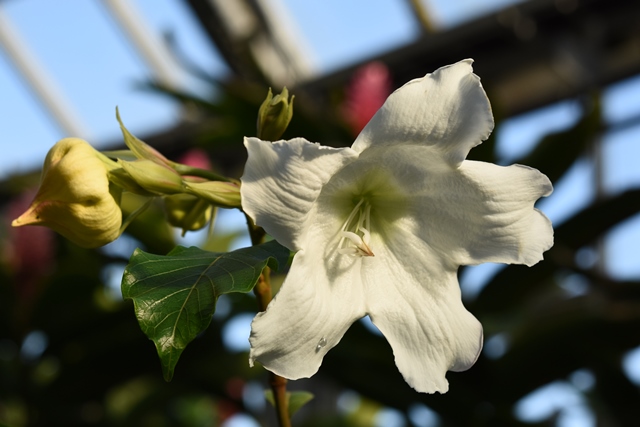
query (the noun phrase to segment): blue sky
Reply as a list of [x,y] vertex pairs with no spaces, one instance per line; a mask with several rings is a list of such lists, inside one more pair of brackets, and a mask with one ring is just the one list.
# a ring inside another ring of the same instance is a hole
[[[135,84],[152,76],[149,70],[120,30],[102,1],[64,0],[53,2],[45,0],[8,0],[3,2],[0,11],[9,20],[44,72],[59,89],[61,101],[68,105],[83,131],[74,136],[83,137],[98,147],[118,139],[119,133],[114,117],[115,105],[119,107],[128,126],[134,133],[143,135],[175,124],[179,118],[179,107],[164,98],[137,90]],[[309,54],[322,73],[399,46],[411,40],[419,31],[410,15],[407,2],[394,0],[328,0],[322,1],[282,0],[299,26],[310,49]],[[2,129],[1,147],[6,151],[0,162],[0,179],[15,171],[37,168],[49,147],[56,141],[68,135],[58,126],[37,100],[8,58],[5,51],[0,49],[0,125]],[[158,38],[166,31],[173,31],[182,51],[203,68],[219,75],[226,73],[226,68],[181,0],[136,0],[131,2]],[[453,2],[439,0],[429,2],[434,5],[432,16],[439,25],[448,26],[496,8],[513,0],[460,0]],[[182,75],[183,87],[194,90],[201,89],[194,80]]]
[[[115,117],[115,106],[119,107],[125,122],[132,132],[140,136],[173,126],[180,118],[179,106],[164,98],[138,90],[135,84],[151,77],[151,72],[122,33],[102,2],[82,0],[7,0],[0,3],[0,16],[8,18],[24,43],[60,92],[83,130],[79,135],[98,147],[118,140],[120,134]],[[329,71],[409,42],[419,33],[409,13],[408,2],[396,0],[281,0],[289,9],[320,73]],[[0,50],[0,144],[3,154],[0,158],[0,180],[20,171],[37,169],[41,164],[48,149],[58,140],[68,135],[56,123],[39,102],[10,61],[5,50]],[[146,24],[159,39],[164,31],[172,31],[184,53],[201,67],[217,75],[225,75],[226,68],[182,0],[133,0],[132,4],[144,18]],[[569,101],[506,121],[498,134],[500,154],[506,163],[526,152],[546,132],[565,128],[575,122],[579,110],[574,102]],[[603,136],[604,188],[613,194],[640,185],[640,169],[636,164],[640,154],[640,124]],[[593,171],[586,158],[576,166],[556,187],[554,194],[539,206],[558,224],[593,199]],[[620,278],[640,277],[639,247],[640,237],[640,216],[624,223],[606,237],[607,264],[609,272]],[[447,27],[515,2],[511,0],[425,0],[437,25]],[[608,122],[617,123],[640,115],[640,76],[612,85],[606,90],[604,101],[605,116]],[[491,265],[476,268],[465,286],[473,288],[496,268]],[[180,85],[190,90],[202,91],[198,81],[178,72]],[[521,410],[526,414],[529,406],[523,404]],[[234,224],[234,219],[226,219],[227,224]]]
[[[179,119],[179,106],[161,97],[137,90],[135,85],[152,75],[121,32],[103,4],[99,1],[67,0],[56,2],[37,0],[3,2],[0,9],[10,20],[45,71],[59,88],[84,131],[79,135],[97,146],[117,140],[119,132],[115,118],[115,106],[119,107],[130,128],[138,134],[169,127]],[[0,82],[3,92],[0,98],[0,113],[3,135],[1,143],[6,153],[0,164],[0,176],[5,176],[17,168],[34,168],[40,163],[49,147],[59,139],[67,135],[56,124],[38,102],[23,80],[18,77],[17,70],[9,65],[7,56],[0,50]],[[159,37],[164,29],[175,29],[190,55],[194,54],[200,64],[216,73],[224,72],[224,66],[192,20],[187,10],[176,0],[147,1],[134,2]]]

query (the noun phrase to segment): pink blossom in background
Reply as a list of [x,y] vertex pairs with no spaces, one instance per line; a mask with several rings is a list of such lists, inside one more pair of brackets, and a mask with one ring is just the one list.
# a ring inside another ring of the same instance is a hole
[[203,150],[198,148],[193,148],[184,153],[178,160],[178,162],[186,165],[206,170],[211,169],[211,164],[208,157],[207,153]]
[[392,83],[388,67],[383,62],[371,62],[359,68],[354,74],[350,84],[346,90],[346,97],[344,106],[344,110],[347,122],[350,125],[353,136],[357,136],[364,127],[383,104],[392,91]]

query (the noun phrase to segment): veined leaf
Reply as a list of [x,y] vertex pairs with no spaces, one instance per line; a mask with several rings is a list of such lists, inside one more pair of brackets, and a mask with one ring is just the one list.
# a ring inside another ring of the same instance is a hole
[[150,254],[137,249],[132,256],[123,276],[122,293],[124,298],[133,300],[136,317],[143,332],[155,343],[161,362],[165,380],[170,381],[181,353],[192,340],[209,326],[219,296],[226,293],[252,291],[266,265],[275,270],[285,266],[289,257],[289,251],[274,240],[263,244],[226,253],[214,253],[195,248],[177,247],[165,256]]

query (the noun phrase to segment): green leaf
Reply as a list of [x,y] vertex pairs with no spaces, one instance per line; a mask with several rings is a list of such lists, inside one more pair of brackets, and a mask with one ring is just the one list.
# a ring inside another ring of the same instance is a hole
[[136,317],[143,332],[155,343],[161,362],[165,380],[170,381],[181,353],[192,340],[209,326],[219,296],[226,293],[251,291],[257,282],[262,271],[267,266],[275,270],[286,266],[290,252],[274,240],[263,244],[226,253],[214,253],[195,248],[176,247],[166,256],[150,254],[137,249],[132,256],[124,272],[122,282],[122,293],[124,298],[133,300]]
[[[290,418],[303,406],[315,397],[312,393],[305,391],[294,391],[292,392],[287,392],[286,397],[288,401],[288,413]],[[271,403],[275,408],[275,401],[272,390],[265,390],[264,394],[267,401]]]

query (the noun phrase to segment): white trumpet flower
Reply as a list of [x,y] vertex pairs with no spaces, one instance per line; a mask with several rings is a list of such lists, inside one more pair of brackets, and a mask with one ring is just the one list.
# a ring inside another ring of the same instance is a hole
[[248,157],[241,188],[243,210],[279,242],[297,253],[283,286],[265,312],[259,313],[252,322],[250,364],[257,360],[272,372],[292,380],[316,374],[326,353],[337,344],[352,323],[368,314],[393,348],[396,364],[408,384],[420,392],[447,392],[446,371],[464,371],[474,364],[482,347],[482,326],[461,302],[457,273],[458,266],[492,262],[536,264],[553,244],[552,223],[534,207],[535,200],[552,192],[551,182],[537,170],[519,165],[504,167],[465,159],[470,149],[489,137],[494,125],[490,104],[477,76],[472,71],[472,60],[464,60],[412,81],[394,92],[357,138],[351,148],[329,148],[300,138],[272,143],[246,137]]

